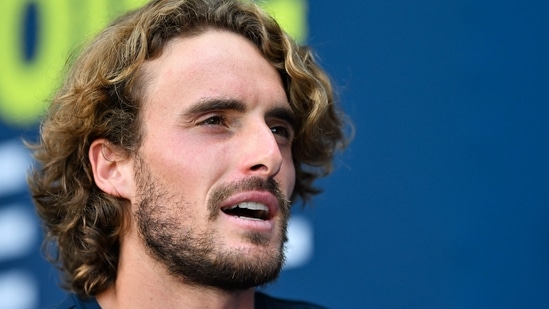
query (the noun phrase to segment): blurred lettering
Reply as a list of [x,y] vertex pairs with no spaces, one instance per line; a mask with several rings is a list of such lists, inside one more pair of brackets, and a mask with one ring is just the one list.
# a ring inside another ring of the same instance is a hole
[[[118,1],[100,0],[83,0],[79,1],[63,0],[45,0],[23,1],[10,0],[0,2],[0,38],[3,42],[0,51],[0,121],[10,125],[24,127],[36,124],[44,110],[48,100],[60,83],[67,59],[83,42],[105,26],[115,17],[126,11],[143,5],[148,0],[122,0]],[[306,36],[306,0],[271,0],[267,1],[257,1],[278,20],[286,31],[298,40],[304,41]]]

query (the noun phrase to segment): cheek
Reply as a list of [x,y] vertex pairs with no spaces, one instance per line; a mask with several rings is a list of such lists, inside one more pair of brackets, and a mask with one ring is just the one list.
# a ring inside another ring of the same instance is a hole
[[291,196],[294,190],[296,178],[295,166],[291,157],[287,164],[283,167],[282,179],[280,180],[283,188],[285,191],[284,193],[286,194],[288,198]]
[[203,195],[212,180],[219,176],[217,165],[214,160],[220,161],[221,154],[212,153],[206,145],[192,144],[187,141],[184,143],[168,143],[164,145],[157,144],[150,148],[144,159],[150,170],[151,175],[161,188],[173,194],[181,194],[187,199],[198,201],[201,193]]

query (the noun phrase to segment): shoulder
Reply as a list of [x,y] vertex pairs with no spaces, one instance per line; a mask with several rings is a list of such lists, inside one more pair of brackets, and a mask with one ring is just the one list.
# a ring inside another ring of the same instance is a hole
[[302,301],[289,300],[276,298],[271,296],[269,296],[260,292],[255,292],[255,308],[258,309],[327,309],[324,307],[314,304]]
[[95,298],[87,298],[85,299],[81,298],[75,294],[69,294],[59,303],[55,305],[48,307],[48,309],[101,309]]

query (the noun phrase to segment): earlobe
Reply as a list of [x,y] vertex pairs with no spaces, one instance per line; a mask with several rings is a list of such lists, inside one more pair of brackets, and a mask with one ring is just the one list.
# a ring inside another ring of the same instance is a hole
[[88,154],[92,169],[94,180],[97,186],[106,193],[115,196],[125,198],[131,200],[133,193],[133,171],[131,159],[119,152],[111,143],[104,139],[96,139],[90,146]]

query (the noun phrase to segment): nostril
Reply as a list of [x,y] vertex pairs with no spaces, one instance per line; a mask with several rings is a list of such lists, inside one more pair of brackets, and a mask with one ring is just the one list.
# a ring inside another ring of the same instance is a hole
[[266,165],[262,164],[257,164],[251,167],[252,172],[253,171],[259,171],[266,170],[264,171],[268,170],[268,167]]

